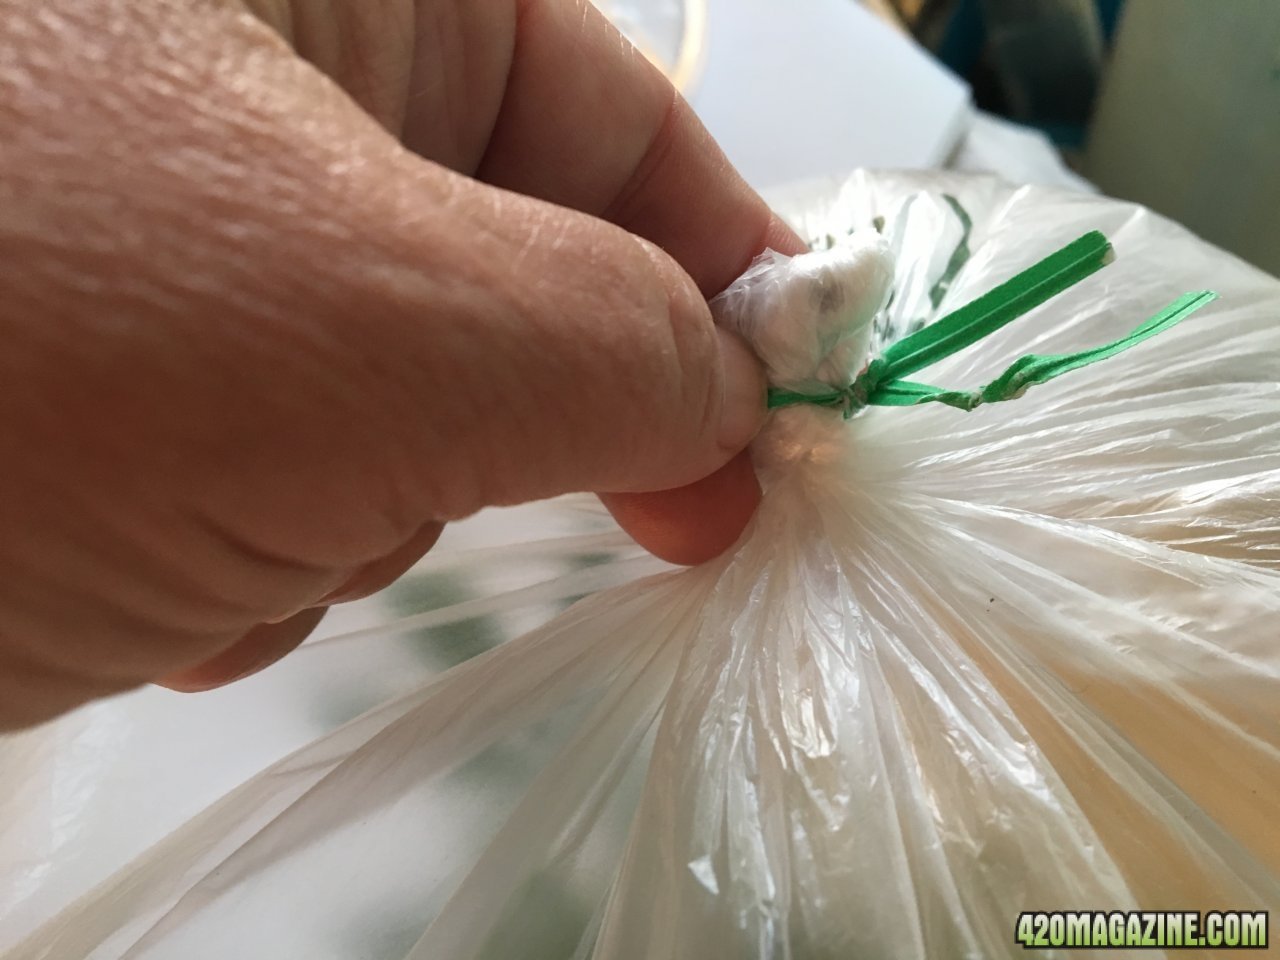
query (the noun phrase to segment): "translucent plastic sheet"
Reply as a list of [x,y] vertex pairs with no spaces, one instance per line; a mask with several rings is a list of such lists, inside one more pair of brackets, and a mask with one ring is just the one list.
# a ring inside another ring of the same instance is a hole
[[1020,354],[1075,350],[1112,339],[1188,289],[1214,288],[1222,300],[1177,328],[1123,355],[968,415],[946,407],[870,408],[847,422],[833,411],[795,407],[776,413],[754,449],[767,492],[755,524],[730,554],[700,568],[641,576],[645,561],[607,555],[558,595],[592,594],[539,628],[446,670],[423,686],[372,709],[245,783],[42,927],[7,956],[11,959],[260,957],[601,960],[1015,957],[1014,922],[1021,909],[1280,909],[1280,284],[1147,212],[1115,202],[964,177],[859,173],[843,186],[804,188],[778,202],[820,246],[877,223],[896,262],[892,301],[868,337],[872,351],[980,294],[1089,229],[1107,233],[1117,262],[992,337],[930,369],[931,381],[973,386]]

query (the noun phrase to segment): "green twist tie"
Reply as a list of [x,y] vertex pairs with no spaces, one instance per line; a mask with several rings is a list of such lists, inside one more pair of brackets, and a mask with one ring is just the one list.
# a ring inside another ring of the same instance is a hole
[[1113,261],[1111,245],[1099,231],[1089,233],[940,320],[892,344],[847,387],[812,394],[776,389],[769,390],[768,407],[772,409],[801,404],[841,409],[846,419],[867,405],[908,406],[934,401],[968,411],[982,404],[1015,399],[1033,385],[1045,383],[1071,371],[1110,358],[1170,328],[1218,297],[1211,290],[1185,294],[1120,340],[1072,354],[1022,356],[987,386],[971,391],[952,390],[902,379],[987,337]]

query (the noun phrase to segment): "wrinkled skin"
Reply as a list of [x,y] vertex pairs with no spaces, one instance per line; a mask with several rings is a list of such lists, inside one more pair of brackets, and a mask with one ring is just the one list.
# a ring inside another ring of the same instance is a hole
[[435,542],[443,523],[483,508],[578,490],[599,491],[622,525],[653,552],[678,562],[699,562],[725,549],[744,528],[760,493],[744,449],[763,416],[760,371],[743,346],[713,327],[705,303],[767,245],[790,251],[800,246],[734,173],[669,85],[583,2],[540,0],[189,0],[0,0],[0,602],[0,728],[31,724],[98,696],[157,680],[180,689],[206,689],[262,667],[301,642],[331,602],[367,594],[390,582]]

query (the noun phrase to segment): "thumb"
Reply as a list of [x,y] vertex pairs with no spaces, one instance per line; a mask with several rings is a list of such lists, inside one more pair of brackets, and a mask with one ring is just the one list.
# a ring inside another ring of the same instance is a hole
[[[0,76],[0,125],[13,133],[0,153],[1,382],[14,385],[0,409],[0,451],[35,451],[0,470],[0,567],[10,588],[0,604],[0,676],[0,724],[38,720],[82,700],[210,661],[266,622],[326,599],[360,572],[406,548],[427,521],[570,490],[639,490],[676,486],[715,469],[746,443],[763,414],[764,384],[746,348],[719,335],[694,284],[658,249],[592,217],[484,186],[413,155],[263,25],[230,5],[51,0],[32,15],[12,4],[19,30],[0,31],[0,52],[21,66]],[[296,619],[271,642],[292,642],[308,624]]]
[[[204,513],[240,509],[267,531],[304,525],[358,504],[349,526],[394,514],[381,540],[397,542],[427,519],[451,519],[479,508],[579,490],[642,491],[678,486],[712,473],[748,442],[764,415],[764,386],[756,361],[740,342],[716,329],[695,283],[662,250],[600,219],[479,183],[411,154],[333,83],[299,58],[260,22],[216,8],[145,8],[188,39],[181,65],[153,46],[145,30],[122,31],[118,55],[159,80],[135,85],[110,64],[75,56],[75,33],[54,37],[76,68],[49,79],[85,116],[44,112],[36,123],[74,129],[82,150],[40,155],[40,137],[27,137],[42,189],[21,194],[32,222],[68,241],[67,257],[101,277],[96,286],[64,286],[55,305],[86,348],[73,371],[64,350],[51,360],[84,403],[60,398],[60,413],[110,440],[112,464],[155,460],[149,482],[202,476]],[[240,495],[245,476],[254,476],[257,498]]]
[[[381,336],[366,341],[384,357],[393,357],[420,397],[422,471],[433,477],[436,517],[449,518],[485,505],[515,502],[574,490],[647,491],[681,486],[714,472],[749,443],[763,420],[765,391],[761,367],[744,342],[714,325],[702,294],[682,269],[658,248],[601,220],[469,182],[458,187],[445,217],[436,217],[430,238],[409,230],[398,253],[421,272],[413,301],[389,304],[373,324]],[[436,233],[447,218],[449,234]]]
[[[576,490],[634,490],[679,485],[716,469],[747,441],[764,413],[763,381],[745,347],[718,334],[695,284],[657,248],[589,216],[490,188],[411,155],[348,97],[236,5],[50,0],[35,12],[0,0],[18,28],[0,30],[0,56],[20,65],[0,75],[0,124],[12,134],[0,154],[1,382],[15,385],[0,408],[0,566],[9,587],[0,606],[0,724],[36,721],[72,704],[229,655],[221,667],[249,668],[261,625],[319,602],[407,547],[426,525],[485,506]],[[270,633],[271,645],[292,643],[311,623],[303,618]]]
[[[236,81],[204,86],[193,123],[175,144],[143,140],[149,156],[131,169],[139,234],[176,234],[145,262],[121,267],[177,294],[141,304],[164,309],[164,330],[200,347],[168,351],[166,376],[179,381],[166,405],[186,443],[210,440],[206,463],[237,437],[241,469],[273,471],[288,489],[298,518],[342,506],[329,496],[339,486],[395,491],[406,511],[398,524],[413,530],[425,519],[452,519],[480,508],[574,491],[649,491],[682,485],[714,472],[747,444],[764,416],[764,384],[757,362],[742,342],[716,328],[695,282],[662,250],[600,219],[476,182],[410,153],[327,79],[246,23],[216,34],[241,61],[227,68],[225,47],[215,67]],[[296,489],[308,466],[328,477],[309,498]],[[278,476],[280,437],[288,437],[289,476]],[[264,496],[261,504],[279,520],[279,504]]]
[[[690,276],[657,247],[599,219],[477,183],[388,146],[379,158],[320,190],[318,223],[296,241],[279,237],[262,256],[254,274],[278,288],[283,280],[294,290],[289,337],[301,335],[305,349],[324,358],[326,368],[312,410],[323,422],[324,444],[356,445],[356,436],[388,439],[372,463],[414,480],[426,518],[450,520],[485,506],[507,504],[574,491],[649,491],[681,486],[714,472],[750,442],[766,414],[762,367],[742,341],[714,325],[707,304]],[[307,383],[291,384],[292,404],[302,403]],[[285,388],[277,374],[271,389]]]

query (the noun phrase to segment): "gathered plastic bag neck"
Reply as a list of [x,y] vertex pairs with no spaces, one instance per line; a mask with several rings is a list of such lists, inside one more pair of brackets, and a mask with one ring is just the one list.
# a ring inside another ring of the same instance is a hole
[[1044,384],[1064,374],[1117,355],[1174,326],[1218,297],[1212,290],[1189,293],[1170,304],[1123,337],[1097,347],[1072,353],[1022,356],[988,384],[972,391],[939,387],[904,379],[987,337],[1098,271],[1113,260],[1112,246],[1103,234],[1093,230],[954,312],[890,345],[847,385],[814,391],[774,387],[769,390],[768,405],[771,409],[803,404],[842,410],[846,419],[867,406],[909,406],[936,401],[968,412],[980,405],[1019,398],[1032,385]]

